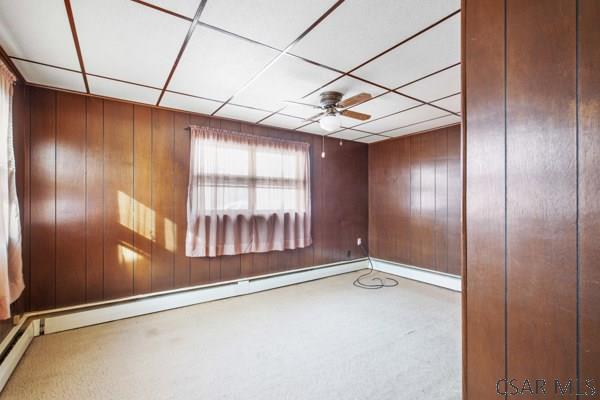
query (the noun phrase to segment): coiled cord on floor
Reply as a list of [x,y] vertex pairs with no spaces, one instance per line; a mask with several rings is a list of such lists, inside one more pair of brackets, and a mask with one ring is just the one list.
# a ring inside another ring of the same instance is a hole
[[364,289],[380,289],[386,287],[396,287],[399,283],[398,281],[392,278],[386,277],[382,278],[378,277],[371,277],[369,282],[364,282],[363,279],[372,274],[374,271],[373,265],[368,250],[361,243],[360,247],[364,252],[368,260],[369,264],[369,272],[363,274],[356,278],[353,284],[356,287]]

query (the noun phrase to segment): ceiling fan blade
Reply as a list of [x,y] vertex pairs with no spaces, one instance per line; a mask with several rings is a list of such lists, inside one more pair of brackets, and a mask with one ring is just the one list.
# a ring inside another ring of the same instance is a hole
[[353,96],[342,101],[338,104],[339,109],[340,108],[347,108],[352,106],[363,102],[372,98],[372,95],[368,93],[360,93],[360,94]]
[[357,119],[363,121],[367,120],[372,117],[371,116],[367,114],[357,112],[349,110],[344,110],[340,112],[340,114],[346,117]]
[[325,114],[325,112],[322,112],[315,115],[305,119],[305,121],[314,121],[318,120],[321,116]]
[[312,108],[318,109],[322,108],[320,106],[311,104],[294,101],[289,100],[285,100],[282,102],[286,103],[300,105]]

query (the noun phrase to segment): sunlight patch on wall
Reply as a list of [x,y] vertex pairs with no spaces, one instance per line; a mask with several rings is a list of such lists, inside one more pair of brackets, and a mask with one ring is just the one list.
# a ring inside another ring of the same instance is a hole
[[155,219],[155,212],[150,208],[144,204],[132,198],[122,191],[118,191],[119,221],[121,225],[144,237],[149,240],[153,240],[154,225]]
[[176,248],[177,240],[177,233],[176,231],[177,225],[167,218],[164,218],[164,230],[165,240],[164,245],[166,250],[173,252],[175,252]]
[[137,234],[153,242],[160,244],[167,250],[171,252],[175,252],[177,248],[177,224],[168,218],[162,218],[164,238],[155,238],[157,219],[156,212],[146,205],[136,200],[122,191],[118,191],[117,195],[119,218],[119,223],[123,226]]
[[137,252],[123,244],[119,244],[118,247],[118,255],[119,263],[122,264],[132,263],[140,257],[141,256],[137,254]]

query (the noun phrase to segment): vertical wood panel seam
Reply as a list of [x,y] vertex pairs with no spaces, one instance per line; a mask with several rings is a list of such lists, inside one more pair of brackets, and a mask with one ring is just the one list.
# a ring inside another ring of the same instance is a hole
[[580,322],[580,223],[580,197],[580,181],[579,159],[580,109],[579,70],[580,62],[580,48],[579,25],[580,1],[576,0],[575,5],[575,62],[576,66],[575,77],[575,94],[576,98],[575,105],[575,119],[576,131],[575,140],[576,152],[575,156],[576,160],[575,166],[576,172],[576,265],[576,353],[575,357],[576,363],[576,383],[577,393],[580,393],[580,341],[581,337]]
[[[504,176],[504,345],[505,359],[504,361],[505,379],[508,379],[508,257],[508,198],[507,194],[508,186],[508,174],[507,176],[508,166],[507,162],[508,154],[508,150],[507,135],[508,131],[507,122],[507,109],[508,71],[507,67],[508,63],[508,0],[504,0],[504,89]],[[507,400],[507,393],[503,397]]]
[[[438,146],[437,139],[438,134],[437,132],[433,138],[433,151],[434,175],[433,179],[434,195],[434,209],[433,232],[433,252],[432,250],[433,258],[433,262],[432,269],[438,269],[439,271],[439,266],[437,262],[437,199],[437,144]],[[446,131],[446,129],[443,130]]]
[[153,290],[153,283],[154,261],[153,252],[155,240],[156,222],[156,213],[154,210],[154,203],[153,205],[154,198],[153,194],[154,194],[153,174],[154,168],[153,169],[154,164],[153,160],[154,152],[154,122],[156,110],[152,109],[150,112],[150,181],[150,215],[152,216],[151,229],[151,235],[149,268],[150,272],[150,292],[154,291]]
[[[27,282],[30,288],[31,286],[31,277],[32,273],[31,262],[31,230],[32,232],[31,225],[31,150],[32,146],[31,137],[32,115],[31,104],[31,90],[29,90],[28,104],[29,112],[29,125],[28,130],[29,142],[27,158],[27,162],[29,163],[28,171],[29,175],[28,184],[28,211],[29,219],[28,224],[29,224],[27,233],[29,242],[28,246],[29,260],[28,259],[29,264]],[[28,304],[31,308],[32,296],[32,290],[28,290]]]
[[[174,248],[177,249],[177,230],[175,222],[175,192],[176,188],[175,181],[175,164],[176,160],[175,145],[175,114],[170,112],[171,116],[171,143],[172,147],[171,152],[171,164],[170,162],[171,173],[170,178],[172,187],[171,194],[171,201],[170,218],[172,219],[172,223],[170,226],[171,230],[172,228]],[[176,255],[176,250],[171,250],[171,288],[175,287]]]
[[106,101],[103,99],[101,100],[102,110],[102,297],[104,300],[106,291],[105,288],[105,247],[106,242],[105,238],[106,228],[105,230],[106,221],[105,198],[105,164],[105,154],[106,150],[105,141],[105,105]]
[[[132,185],[131,196],[132,226],[132,247],[134,252],[136,249],[135,245],[136,241],[136,212],[139,207],[135,207],[135,187],[136,165],[136,153],[135,149],[136,137],[136,106],[134,104],[132,112],[133,113],[132,120]],[[135,276],[137,263],[136,262],[138,257],[134,256],[132,262],[132,274],[131,291],[132,295],[135,295]]]
[[407,141],[408,147],[408,165],[409,185],[408,189],[409,193],[408,223],[409,229],[409,236],[407,245],[408,251],[407,258],[407,262],[413,261],[412,254],[413,226],[412,215],[412,139],[408,137]]
[[87,98],[84,99],[85,109],[85,120],[84,143],[84,286],[84,299],[87,300],[88,298],[88,256],[87,252],[88,248],[88,206],[88,170],[87,168],[88,160],[88,100]]
[[57,241],[56,237],[57,235],[57,132],[58,110],[58,92],[54,92],[54,151],[54,219],[53,235],[54,243],[54,294],[53,305],[56,306],[57,290]]
[[446,128],[445,132],[446,140],[446,201],[446,234],[445,232],[446,240],[446,265],[445,272],[449,272],[449,252],[450,248],[448,244],[449,240],[449,191],[450,193],[449,186],[449,169],[450,165],[449,158],[449,150],[448,141],[449,131],[448,133],[449,128]]
[[[467,0],[462,0],[461,5],[462,12],[461,13],[461,90],[462,94],[461,99],[461,131],[459,132],[461,140],[461,216],[461,273],[462,281],[461,286],[462,290],[461,294],[462,336],[462,390],[464,400],[468,400],[469,395],[468,390],[469,363],[468,356],[468,326],[467,303],[468,289],[467,247],[467,212],[466,204],[467,182],[467,157],[466,153],[467,147],[467,96],[466,89],[467,67],[466,59],[467,15]],[[449,172],[447,168],[447,200],[449,197],[448,178]],[[448,212],[447,215],[447,238],[449,233],[448,226]],[[447,153],[449,147],[447,139]]]

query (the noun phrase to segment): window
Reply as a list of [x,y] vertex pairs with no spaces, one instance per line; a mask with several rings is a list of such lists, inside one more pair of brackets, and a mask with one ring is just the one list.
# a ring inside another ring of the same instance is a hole
[[188,224],[186,250],[189,256],[210,256],[291,249],[310,245],[310,202],[309,145],[305,143],[241,134],[207,127],[192,127],[190,167],[190,179],[188,195]]

